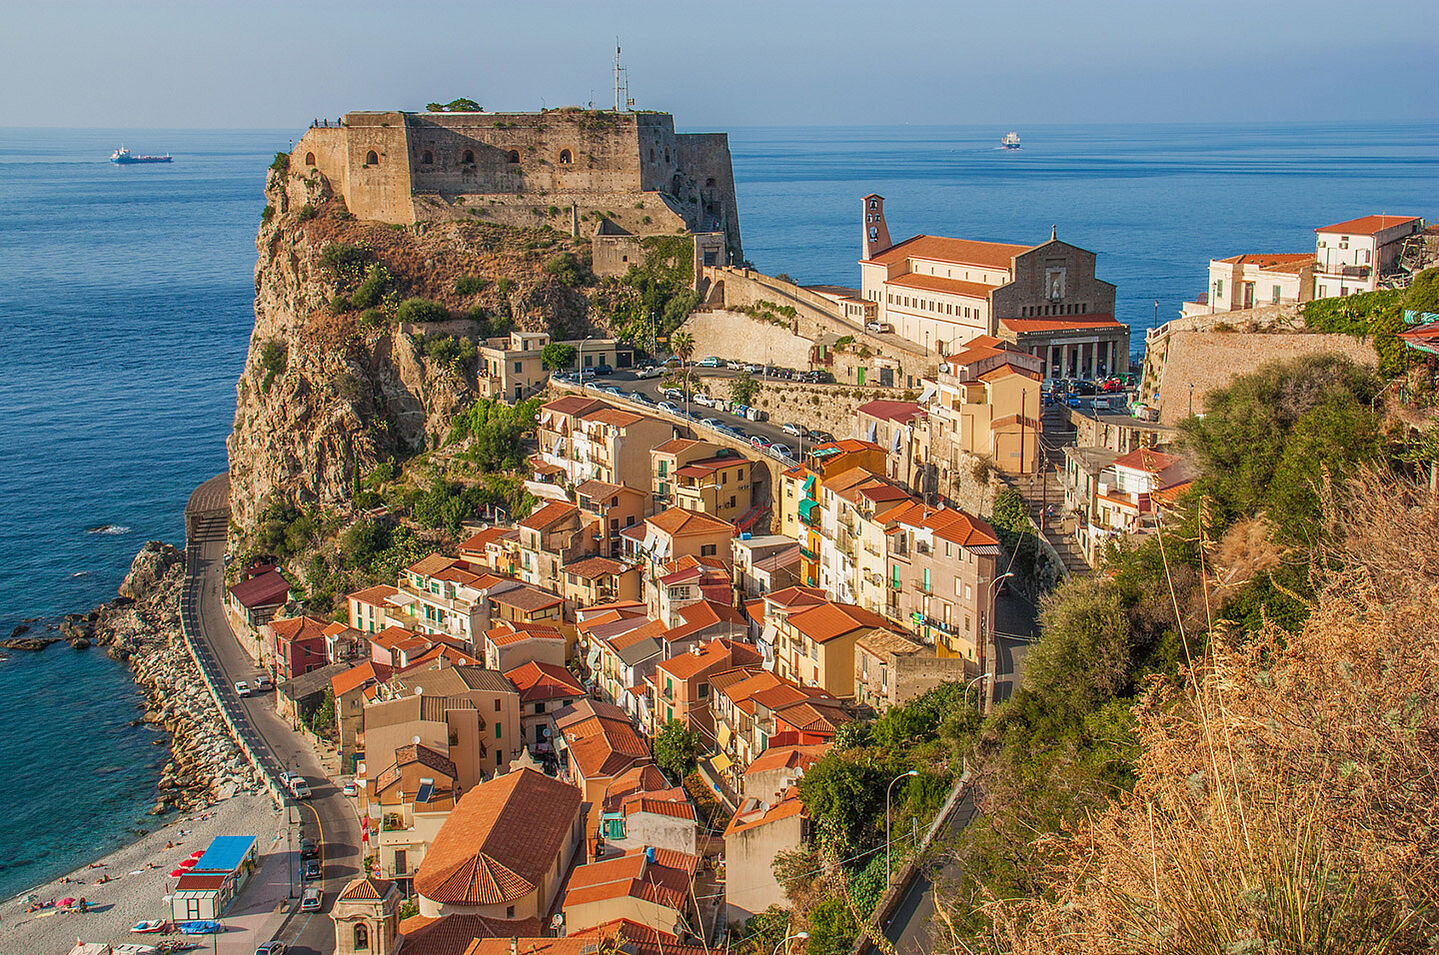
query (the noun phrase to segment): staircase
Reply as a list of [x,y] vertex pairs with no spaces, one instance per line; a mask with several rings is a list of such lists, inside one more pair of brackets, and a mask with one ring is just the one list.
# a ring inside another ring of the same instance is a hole
[[[1067,575],[1087,575],[1091,569],[1073,536],[1075,518],[1064,515],[1064,490],[1057,468],[1049,467],[1039,474],[1025,476],[1015,483],[1025,499],[1030,519],[1058,555]],[[1046,519],[1046,507],[1054,517]]]

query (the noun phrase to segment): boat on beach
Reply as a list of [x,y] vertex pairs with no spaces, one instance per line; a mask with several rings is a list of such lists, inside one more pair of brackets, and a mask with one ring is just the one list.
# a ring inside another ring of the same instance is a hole
[[162,156],[152,155],[146,155],[136,156],[122,145],[110,156],[110,161],[115,164],[171,163],[173,159],[168,153]]
[[139,934],[158,933],[165,932],[169,927],[169,921],[162,919],[150,919],[140,921],[130,928],[131,933]]

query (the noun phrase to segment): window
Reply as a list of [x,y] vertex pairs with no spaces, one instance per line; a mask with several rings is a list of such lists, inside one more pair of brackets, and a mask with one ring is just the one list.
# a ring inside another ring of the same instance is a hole
[[521,160],[520,153],[516,150],[510,150],[507,155],[507,162],[510,164],[518,164]]
[[306,166],[312,167],[316,165],[315,153],[311,152],[307,152],[305,159]]
[[373,149],[367,152],[365,160],[365,165],[377,165],[379,161],[377,154]]
[[461,162],[464,164],[473,164],[475,161],[475,156],[472,150],[465,150],[461,158]]
[[715,556],[717,552],[717,545],[711,544],[702,545],[701,550],[701,556]]
[[573,160],[571,151],[568,149],[562,149],[559,154],[558,161],[560,165],[567,165],[571,164]]
[[[502,722],[496,721],[494,729],[495,731],[495,738],[499,740],[502,736]],[[497,704],[498,707],[498,701]]]
[[506,910],[506,919],[513,919],[515,912],[515,906],[509,905]]
[[514,372],[518,373],[522,372],[522,363],[518,361],[514,363]]
[[434,160],[433,152],[429,150],[425,150],[422,154],[421,161],[424,164],[432,164]]
[[658,476],[663,477],[667,476],[668,460],[660,460],[658,463]]
[[362,923],[358,923],[354,925],[353,934],[354,950],[369,950],[368,940],[368,928],[366,924]]

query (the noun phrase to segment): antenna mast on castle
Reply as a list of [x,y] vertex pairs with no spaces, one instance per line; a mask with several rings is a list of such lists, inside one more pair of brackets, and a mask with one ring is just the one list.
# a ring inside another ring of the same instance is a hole
[[617,38],[614,66],[614,110],[618,112],[629,109],[633,105],[633,101],[629,96],[629,89],[627,68],[621,64],[621,49],[618,36]]

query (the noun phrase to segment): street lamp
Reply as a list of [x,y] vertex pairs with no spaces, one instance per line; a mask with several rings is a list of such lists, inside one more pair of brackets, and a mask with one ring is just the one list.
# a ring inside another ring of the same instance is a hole
[[895,783],[902,779],[919,775],[918,770],[911,770],[894,778],[887,787],[886,794],[886,887],[888,887],[891,877],[892,853],[890,807],[892,789]]
[[[981,668],[985,671],[984,675],[991,675],[990,668],[984,665],[989,655],[990,645],[995,645],[995,619],[997,615],[997,587],[1004,579],[1015,576],[1015,572],[1009,571],[995,577],[989,584],[989,605],[988,609],[989,619],[988,636],[981,661]],[[981,712],[988,712],[989,698],[985,698]]]
[[781,946],[786,946],[789,941],[797,939],[805,940],[809,938],[809,933],[805,931],[801,931],[783,939],[776,946],[772,955],[777,955]]
[[579,374],[580,391],[585,391],[585,378],[583,360],[583,347],[586,342],[592,340],[593,336],[588,336],[579,342],[577,354],[577,363]]

